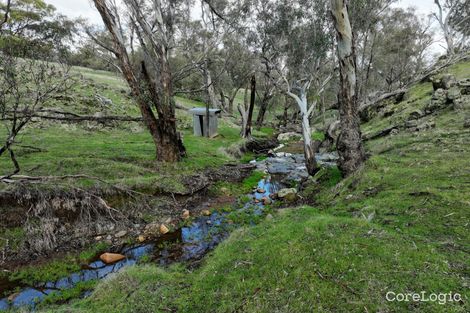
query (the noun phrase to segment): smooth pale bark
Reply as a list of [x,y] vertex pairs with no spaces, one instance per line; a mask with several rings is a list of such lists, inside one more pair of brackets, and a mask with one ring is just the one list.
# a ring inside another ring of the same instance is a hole
[[[103,21],[111,36],[113,47],[113,53],[119,62],[119,66],[136,100],[145,124],[149,131],[156,146],[156,157],[158,161],[173,162],[178,161],[187,154],[176,128],[175,105],[173,97],[171,73],[168,60],[167,51],[164,45],[157,42],[157,38],[162,41],[166,39],[163,29],[163,20],[159,1],[156,1],[155,8],[159,35],[154,35],[150,27],[146,22],[136,2],[131,0],[125,2],[129,8],[134,22],[139,24],[143,33],[137,34],[141,43],[146,43],[144,54],[148,57],[141,64],[141,74],[137,73],[129,58],[120,27],[119,18],[114,10],[110,8],[105,0],[94,0],[95,5],[101,16]],[[155,79],[149,75],[146,62],[151,64],[156,73]],[[150,106],[155,106],[158,116],[158,120]],[[143,77],[142,81],[137,79],[138,76]]]
[[240,136],[243,137],[245,136],[246,132],[247,123],[248,119],[248,109],[249,111],[248,104],[248,88],[245,88],[244,99],[244,100],[243,104],[238,104],[237,108],[241,116],[241,129]]
[[302,134],[304,146],[305,165],[309,174],[313,176],[317,171],[318,173],[318,168],[315,157],[316,150],[319,146],[317,144],[315,148],[312,142],[311,135],[312,133],[310,125],[310,117],[315,107],[316,102],[312,105],[309,111],[308,107],[308,103],[306,91],[308,89],[309,83],[301,88],[299,96],[289,91],[286,93],[295,100],[300,111],[301,118]]
[[449,23],[449,19],[453,10],[454,10],[456,6],[452,6],[447,14],[445,18],[444,18],[443,14],[443,10],[439,0],[435,0],[435,3],[438,8],[438,14],[434,14],[434,16],[438,22],[443,32],[444,36],[447,46],[447,54],[452,57],[455,53],[454,36],[451,30]]
[[361,166],[365,159],[365,155],[362,143],[358,110],[358,104],[356,90],[356,66],[355,51],[353,43],[353,36],[346,3],[346,0],[331,0],[331,11],[337,36],[337,49],[340,73],[339,108],[341,128],[341,132],[337,144],[337,148],[339,155],[339,167],[344,177],[353,173]]

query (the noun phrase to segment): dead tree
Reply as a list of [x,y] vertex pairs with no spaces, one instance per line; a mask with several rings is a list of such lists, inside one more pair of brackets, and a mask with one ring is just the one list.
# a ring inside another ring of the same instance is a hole
[[339,61],[340,79],[340,88],[338,96],[341,128],[341,132],[338,139],[337,148],[339,155],[339,167],[343,175],[347,176],[351,174],[361,166],[365,159],[365,154],[362,143],[359,117],[358,112],[356,73],[356,66],[355,51],[352,31],[347,8],[346,0],[331,0],[331,11],[336,32],[337,44],[337,52]]
[[7,2],[4,10],[5,10],[4,16],[2,17],[0,17],[1,18],[0,23],[0,31],[2,28],[2,26],[8,22],[10,12],[11,8],[11,0],[7,0]]
[[244,132],[242,132],[242,137],[245,138],[250,138],[251,136],[252,122],[256,96],[256,77],[254,73],[251,78],[250,98],[250,102],[245,122],[246,122],[244,129]]
[[[186,155],[186,151],[176,127],[175,106],[172,84],[172,74],[169,63],[169,49],[172,37],[172,11],[164,12],[161,0],[154,0],[150,3],[133,0],[127,0],[123,1],[127,9],[131,24],[139,42],[144,58],[140,63],[140,73],[131,62],[128,53],[120,17],[117,8],[113,2],[105,0],[94,0],[95,5],[101,16],[103,21],[111,36],[113,47],[108,47],[117,59],[122,73],[127,82],[138,105],[145,124],[149,131],[156,146],[156,161],[176,162]],[[147,11],[152,11],[152,16],[148,16]],[[156,117],[153,110],[157,113]]]

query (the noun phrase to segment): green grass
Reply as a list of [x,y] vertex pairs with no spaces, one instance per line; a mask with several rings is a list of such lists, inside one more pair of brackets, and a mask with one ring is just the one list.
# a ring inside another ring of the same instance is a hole
[[54,282],[69,275],[69,274],[80,271],[82,264],[86,264],[91,260],[99,253],[105,250],[108,246],[106,243],[99,243],[86,250],[82,251],[78,255],[72,254],[68,254],[59,259],[60,258],[42,264],[26,266],[12,272],[8,276],[11,281],[17,281],[27,285],[34,285],[46,282]]
[[[110,280],[102,283],[91,297],[68,305],[62,312],[158,312],[170,310],[178,312],[365,312],[442,312],[443,306],[436,303],[424,303],[414,304],[385,301],[386,291],[404,292],[425,290],[429,292],[459,291],[461,287],[457,278],[448,275],[449,265],[444,256],[431,245],[423,243],[416,243],[400,234],[364,220],[330,216],[322,214],[316,209],[306,207],[301,209],[284,211],[273,220],[264,222],[257,226],[238,230],[211,255],[202,267],[192,272],[178,265],[166,270],[150,265],[131,268]],[[464,305],[452,303],[445,306],[445,312],[465,312]],[[53,307],[50,312],[61,312],[61,308]]]
[[[66,307],[50,307],[50,312],[168,312],[424,312],[469,312],[470,282],[469,246],[470,202],[470,131],[463,128],[464,113],[447,109],[432,117],[437,128],[417,133],[402,131],[398,134],[367,142],[367,149],[372,155],[360,171],[342,181],[338,169],[334,168],[320,171],[301,195],[306,199],[314,200],[316,206],[281,210],[274,214],[274,219],[261,222],[257,226],[240,228],[210,254],[199,268],[191,270],[179,265],[164,269],[151,264],[130,268],[108,281],[101,282],[90,298],[73,302]],[[433,87],[427,83],[413,87],[403,102],[395,105],[395,114],[385,118],[377,117],[362,127],[365,132],[377,131],[385,126],[405,120],[412,111],[427,105]],[[388,291],[399,293],[460,293],[463,298],[463,302],[388,302],[385,297]],[[451,68],[459,78],[468,77],[470,66],[468,62]]]
[[[88,131],[74,126],[68,127],[52,126],[45,129],[28,128],[19,139],[22,145],[28,145],[44,150],[38,153],[28,148],[17,147],[16,153],[23,174],[39,176],[56,175],[54,176],[83,174],[103,179],[110,183],[122,185],[139,189],[152,188],[162,188],[166,190],[173,187],[180,190],[184,187],[179,182],[181,175],[189,175],[208,167],[216,167],[232,159],[224,152],[224,148],[241,141],[237,129],[227,127],[222,124],[219,130],[220,136],[213,139],[193,136],[189,131],[185,131],[183,140],[187,149],[188,157],[178,164],[163,164],[155,162],[155,147],[149,134],[144,130],[134,132],[123,129],[108,129]],[[2,172],[7,173],[13,169],[8,158],[3,156],[0,160]],[[78,185],[89,186],[98,182],[85,179],[76,181]]]
[[321,141],[325,140],[325,133],[320,131],[314,131],[311,136],[313,140]]
[[240,183],[225,182],[223,181],[215,183],[211,188],[211,195],[218,196],[222,195],[238,197],[251,193],[253,188],[257,187],[258,183],[265,175],[264,173],[258,171],[254,171]]

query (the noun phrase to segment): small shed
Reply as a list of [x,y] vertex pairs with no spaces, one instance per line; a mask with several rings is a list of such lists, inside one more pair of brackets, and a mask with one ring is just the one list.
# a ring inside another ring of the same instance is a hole
[[[188,110],[193,116],[194,135],[199,136],[206,136],[207,134],[206,119],[207,115],[206,108],[195,108]],[[220,116],[221,110],[219,109],[209,109],[209,137],[214,137],[217,135],[218,127],[218,117]]]

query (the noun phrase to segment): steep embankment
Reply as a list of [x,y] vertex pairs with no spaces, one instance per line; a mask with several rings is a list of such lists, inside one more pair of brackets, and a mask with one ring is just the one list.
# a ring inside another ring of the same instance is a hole
[[[367,141],[367,148],[371,155],[364,168],[352,177],[338,183],[332,172],[326,171],[312,179],[303,196],[316,198],[315,208],[305,207],[283,210],[259,225],[240,229],[208,256],[200,268],[189,270],[180,265],[165,270],[152,265],[134,267],[99,285],[96,291],[88,298],[64,307],[54,307],[51,312],[325,312],[470,312],[469,295],[470,209],[470,131],[463,121],[469,113],[469,94],[456,102],[442,96],[442,90],[433,93],[433,84],[429,82],[416,85],[410,89],[402,101],[385,103],[363,127],[365,135],[376,134],[391,126],[396,128],[387,135]],[[428,302],[402,301],[386,301],[388,291],[390,300],[400,293],[424,293],[427,298],[432,293],[460,293],[462,301],[449,301],[449,296]],[[447,70],[459,80],[470,77],[470,62],[455,65]]]

